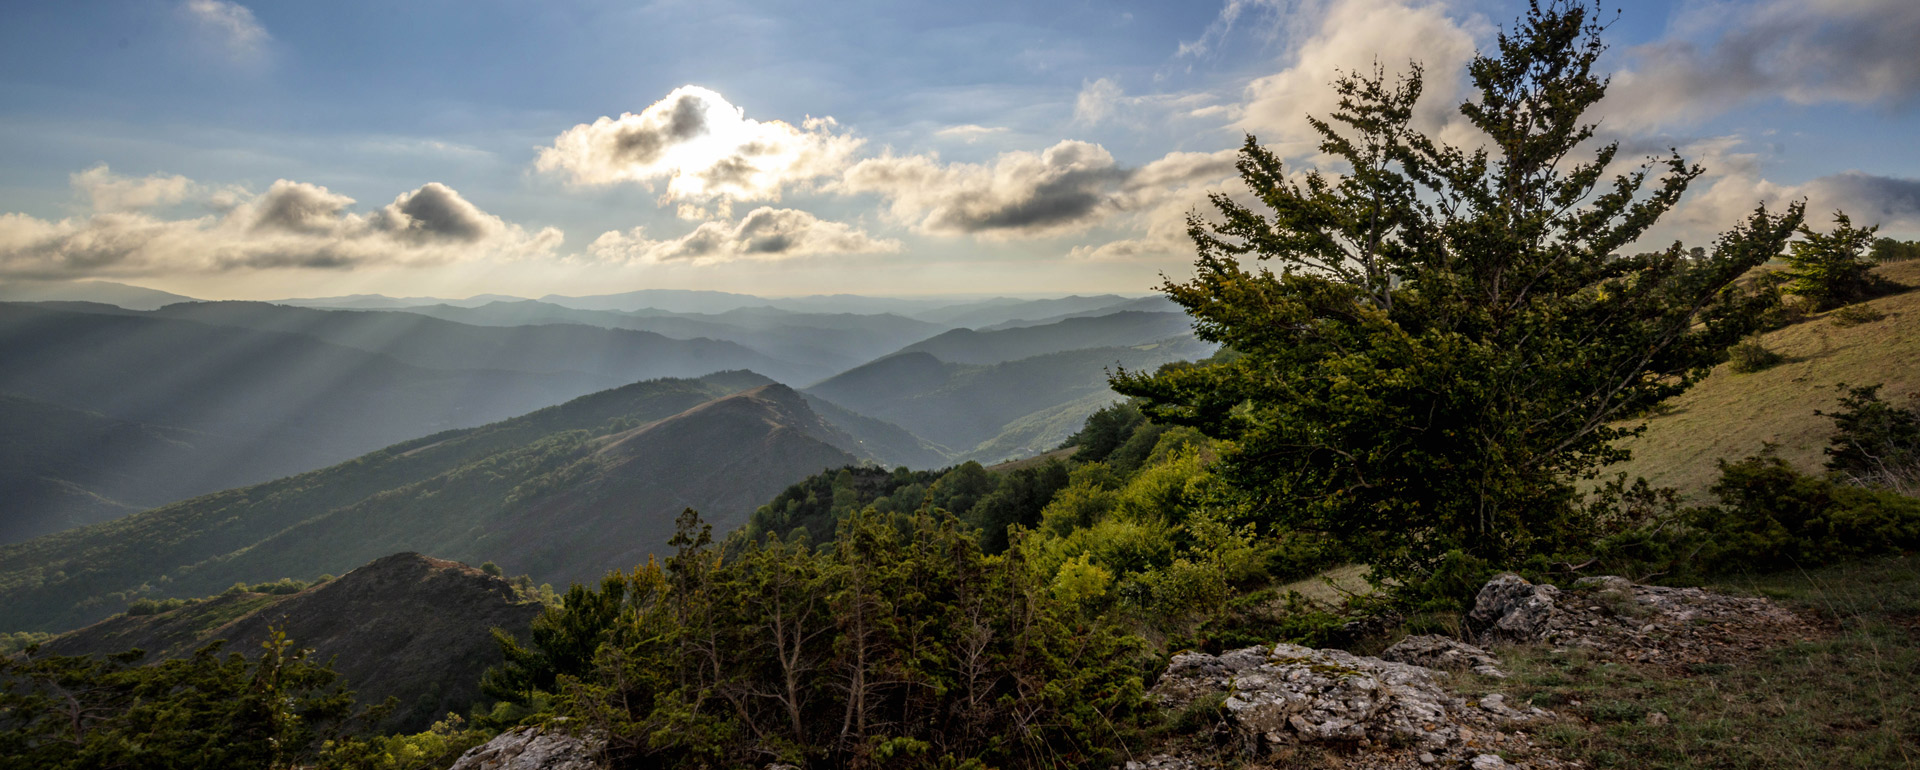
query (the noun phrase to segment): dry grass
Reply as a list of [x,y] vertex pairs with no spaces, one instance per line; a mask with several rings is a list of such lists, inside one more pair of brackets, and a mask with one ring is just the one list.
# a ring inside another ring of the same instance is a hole
[[[1804,471],[1819,471],[1833,423],[1813,412],[1834,408],[1839,394],[1836,383],[1862,384],[1885,383],[1882,397],[1900,403],[1920,392],[1920,290],[1882,298],[1867,304],[1886,318],[1873,322],[1839,327],[1828,313],[1761,337],[1766,347],[1785,356],[1785,362],[1761,371],[1739,374],[1722,365],[1706,380],[1671,403],[1671,409],[1649,420],[1644,436],[1622,443],[1635,454],[1633,460],[1607,469],[1645,477],[1654,484],[1675,487],[1698,500],[1717,476],[1717,459],[1741,459],[1775,443],[1778,455]],[[1905,284],[1920,286],[1920,262],[1901,262],[1879,268],[1881,274]]]
[[1746,661],[1668,668],[1591,661],[1578,651],[1519,648],[1503,651],[1513,677],[1508,692],[1560,713],[1562,720],[1537,732],[1542,742],[1592,768],[1920,768],[1920,566],[1920,558],[1905,556],[1735,582],[1723,588],[1772,596],[1815,616],[1834,633],[1826,639],[1779,648]]

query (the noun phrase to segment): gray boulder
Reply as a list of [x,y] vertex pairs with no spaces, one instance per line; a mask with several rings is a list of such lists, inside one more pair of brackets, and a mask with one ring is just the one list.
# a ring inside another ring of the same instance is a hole
[[1499,666],[1499,661],[1493,654],[1479,647],[1446,637],[1435,635],[1417,635],[1407,637],[1384,651],[1380,656],[1384,660],[1444,670],[1463,670],[1496,678],[1506,678],[1506,674]]
[[1542,638],[1553,623],[1558,613],[1556,603],[1560,595],[1559,589],[1550,585],[1536,585],[1512,573],[1503,573],[1490,580],[1478,593],[1468,617],[1469,623],[1482,629],[1480,633],[1483,639],[1495,641],[1525,642]]
[[522,727],[505,732],[488,742],[467,751],[448,770],[607,770],[608,766],[604,760],[604,742],[590,737],[583,737],[538,727]]

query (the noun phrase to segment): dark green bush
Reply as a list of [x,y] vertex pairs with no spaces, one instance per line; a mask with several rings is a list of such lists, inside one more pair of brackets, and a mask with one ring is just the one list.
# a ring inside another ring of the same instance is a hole
[[1876,322],[1887,318],[1884,313],[1865,303],[1857,303],[1839,308],[1831,313],[1830,318],[1835,326],[1844,328]]
[[1716,572],[1765,571],[1812,566],[1920,546],[1920,501],[1889,492],[1846,485],[1829,478],[1801,475],[1779,458],[1755,457],[1735,463],[1722,463],[1722,478],[1711,488],[1721,504],[1692,510],[1690,518],[1699,540],[1698,557],[1701,566]]
[[1781,363],[1785,360],[1783,356],[1769,349],[1757,339],[1748,339],[1737,344],[1729,349],[1729,368],[1736,373],[1750,373],[1765,370]]

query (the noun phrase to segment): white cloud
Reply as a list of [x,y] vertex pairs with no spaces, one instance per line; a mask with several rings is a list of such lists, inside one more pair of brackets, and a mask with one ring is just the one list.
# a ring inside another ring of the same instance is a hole
[[[447,186],[434,182],[397,196],[392,203],[363,215],[351,212],[354,200],[317,185],[279,179],[264,193],[252,195],[229,188],[207,189],[182,178],[130,180],[113,177],[103,167],[76,174],[76,187],[106,191],[107,204],[91,215],[52,221],[17,213],[0,214],[0,276],[62,278],[285,268],[339,269],[375,265],[428,265],[475,259],[552,255],[563,235],[551,227],[532,233],[483,211]],[[224,211],[199,217],[171,219],[131,210],[133,203],[176,202],[191,193]]]
[[778,201],[784,189],[839,172],[863,140],[835,132],[837,125],[832,118],[808,118],[799,127],[777,120],[762,122],[744,117],[744,110],[729,103],[717,92],[695,86],[682,86],[638,114],[626,113],[617,118],[602,117],[590,124],[580,124],[560,134],[550,146],[541,149],[536,166],[540,171],[564,174],[573,183],[588,185],[636,183],[651,187],[655,181],[666,181],[662,202],[716,203],[724,216],[727,204],[736,201]]
[[814,256],[897,253],[903,248],[898,240],[877,239],[845,223],[820,220],[806,211],[760,207],[748,213],[736,224],[706,221],[684,237],[666,240],[649,239],[639,226],[626,232],[608,231],[587,247],[589,256],[607,262],[708,264],[737,261],[777,261]]
[[991,135],[1009,132],[1007,127],[989,127],[972,124],[964,124],[943,128],[935,132],[937,136],[957,138],[968,143],[972,143]]
[[1331,85],[1343,73],[1366,73],[1378,63],[1390,79],[1408,73],[1410,61],[1422,65],[1425,75],[1425,88],[1414,119],[1414,129],[1456,145],[1470,138],[1471,129],[1457,111],[1467,92],[1464,70],[1475,54],[1475,40],[1486,32],[1485,22],[1476,18],[1464,21],[1450,17],[1442,3],[1417,0],[1336,0],[1328,6],[1316,29],[1295,47],[1288,66],[1278,73],[1253,80],[1246,89],[1246,101],[1235,127],[1253,134],[1284,157],[1297,158],[1315,155],[1320,139],[1305,119],[1309,116],[1325,118],[1337,109],[1339,98]]
[[101,212],[126,211],[166,205],[181,202],[194,192],[196,186],[187,177],[176,175],[170,176],[154,175],[138,178],[131,178],[114,175],[106,164],[100,164],[83,171],[74,173],[69,176],[71,186],[78,192],[85,196],[93,210]]
[[181,7],[184,13],[205,32],[217,40],[231,58],[241,62],[251,62],[264,54],[266,45],[272,38],[247,7],[223,0],[186,0]]
[[1920,57],[1913,54],[1914,41],[1920,38],[1920,4],[1909,0],[1768,0],[1758,3],[1694,2],[1679,16],[1666,38],[1628,51],[1629,70],[1617,73],[1603,108],[1612,127],[1631,130],[1698,121],[1752,101],[1775,98],[1798,104],[1832,103],[1906,105],[1920,94]]

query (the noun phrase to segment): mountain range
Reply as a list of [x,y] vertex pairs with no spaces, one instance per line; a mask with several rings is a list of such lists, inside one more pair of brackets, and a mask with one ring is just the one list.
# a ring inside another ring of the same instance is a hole
[[676,516],[686,507],[698,508],[718,529],[729,529],[786,486],[822,469],[870,461],[858,438],[818,417],[797,392],[746,372],[699,380],[667,379],[636,383],[479,428],[452,431],[403,442],[332,467],[195,498],[94,525],[0,547],[0,629],[62,629],[100,620],[137,597],[196,597],[217,592],[235,583],[336,572],[397,551],[420,551],[469,562],[488,560],[547,583],[594,579],[607,569],[630,567],[665,549]]

